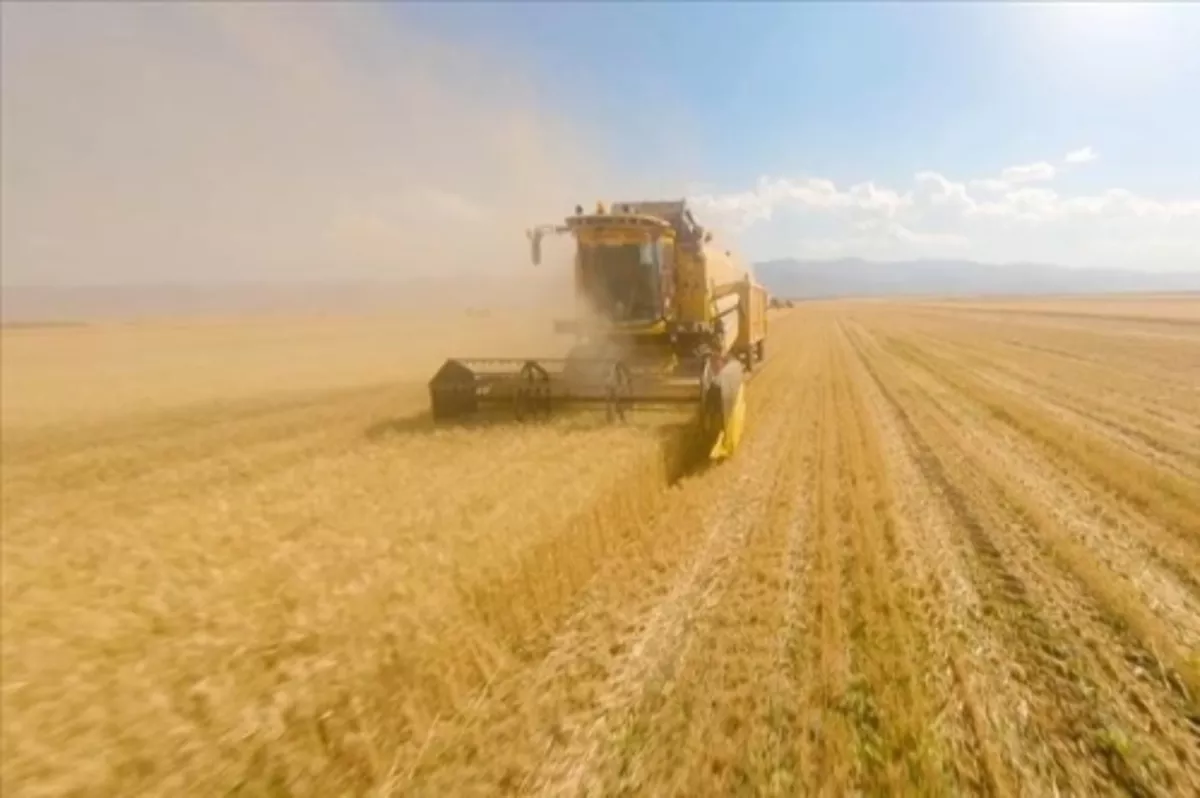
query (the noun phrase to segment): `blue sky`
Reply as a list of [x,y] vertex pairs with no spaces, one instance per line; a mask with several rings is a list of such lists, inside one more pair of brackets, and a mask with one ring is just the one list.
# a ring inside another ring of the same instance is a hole
[[1194,132],[1200,122],[1200,9],[1182,4],[1102,9],[1083,4],[919,3],[458,3],[398,5],[393,10],[403,23],[418,25],[469,47],[488,47],[529,68],[546,101],[606,131],[614,156],[654,168],[655,149],[622,142],[630,129],[656,140],[649,109],[660,107],[679,121],[708,181],[735,184],[751,175],[814,171],[842,180],[899,180],[923,168],[971,174],[994,171],[1087,144],[1112,155],[1099,171],[1079,178],[1080,186],[1100,185],[1104,175],[1129,189],[1184,199],[1200,187],[1200,149]]
[[[916,173],[927,169],[958,183],[995,177],[1009,167],[1045,162],[1056,166],[1055,179],[1036,184],[1064,196],[1094,197],[1114,188],[1161,203],[1200,199],[1200,46],[1200,7],[1136,5],[953,3],[805,3],[729,4],[709,3],[433,4],[396,7],[398,18],[473,48],[489,48],[529,70],[545,103],[598,131],[609,156],[624,167],[651,171],[682,156],[693,186],[716,192],[744,192],[760,178],[819,177],[844,187],[866,181],[905,192]],[[1098,264],[1106,261],[1062,243],[1011,255]],[[1200,251],[1186,242],[1167,250],[1158,265],[1167,269],[1200,257]],[[769,236],[747,230],[750,246],[772,239],[776,255],[786,255],[786,236]],[[1065,154],[1088,147],[1098,158],[1066,169]],[[1168,231],[1194,241],[1179,219]],[[1200,217],[1188,214],[1189,226],[1200,228]],[[975,255],[992,255],[985,245]]]
[[0,141],[3,281],[33,283],[331,279],[504,272],[526,266],[522,228],[563,215],[576,201],[688,195],[703,218],[753,260],[781,257],[949,258],[1164,270],[1200,268],[1200,4],[704,3],[62,3],[0,5]]

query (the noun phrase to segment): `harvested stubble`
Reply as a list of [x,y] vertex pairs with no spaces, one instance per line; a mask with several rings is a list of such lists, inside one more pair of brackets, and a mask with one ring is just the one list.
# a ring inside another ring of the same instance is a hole
[[1199,415],[1200,339],[1172,304],[1172,324],[1135,321],[1147,310],[1055,300],[1052,304],[814,304],[775,319],[770,360],[751,386],[748,435],[734,460],[671,484],[682,456],[676,427],[606,429],[574,418],[535,428],[493,427],[435,432],[424,422],[395,422],[396,391],[376,388],[111,425],[89,437],[42,428],[5,444],[4,790],[24,794],[192,793],[433,795],[514,794],[1190,794],[1200,790],[1200,667]]

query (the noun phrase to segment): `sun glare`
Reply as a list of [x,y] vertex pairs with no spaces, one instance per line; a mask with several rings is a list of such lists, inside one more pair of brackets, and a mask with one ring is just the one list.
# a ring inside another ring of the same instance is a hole
[[1120,86],[1135,88],[1169,73],[1172,62],[1177,58],[1183,37],[1171,15],[1179,9],[1168,4],[1087,2],[1023,7],[1021,29],[1053,73],[1105,84],[1114,89]]

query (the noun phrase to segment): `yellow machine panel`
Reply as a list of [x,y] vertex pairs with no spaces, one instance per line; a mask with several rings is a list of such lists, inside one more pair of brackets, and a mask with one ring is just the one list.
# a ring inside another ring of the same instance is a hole
[[571,234],[576,244],[574,275],[577,300],[575,318],[556,321],[556,329],[576,336],[576,345],[564,360],[473,360],[458,358],[448,361],[429,384],[434,417],[442,420],[470,414],[483,405],[510,404],[518,418],[545,415],[556,405],[591,402],[605,405],[611,418],[622,418],[629,407],[642,404],[691,404],[697,406],[699,427],[708,440],[714,457],[726,457],[737,447],[745,408],[742,384],[764,356],[768,298],[749,267],[696,222],[684,200],[600,204],[589,214],[580,206],[562,223],[528,230],[533,264],[539,264],[541,239],[548,234]]
[[676,260],[676,271],[677,310],[679,321],[686,323],[707,323],[711,321],[712,305],[703,255],[680,248]]
[[703,244],[702,250],[706,269],[706,275],[710,284],[714,286],[730,285],[742,281],[748,277],[752,280],[753,276],[750,269],[741,263],[729,250],[723,249],[721,245],[709,241]]

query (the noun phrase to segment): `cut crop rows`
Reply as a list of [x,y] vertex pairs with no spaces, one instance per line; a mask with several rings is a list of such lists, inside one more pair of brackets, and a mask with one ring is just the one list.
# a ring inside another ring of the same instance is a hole
[[379,386],[124,420],[89,429],[38,427],[4,442],[3,791],[18,794],[556,795],[615,794],[1189,795],[1200,790],[1200,329],[1179,300],[1157,320],[1153,304],[1059,302],[1049,303],[813,303],[773,318],[769,358],[748,388],[747,436],[730,462],[689,472],[679,419],[647,415],[616,429],[575,415],[545,424],[439,430],[396,407],[425,397]]

